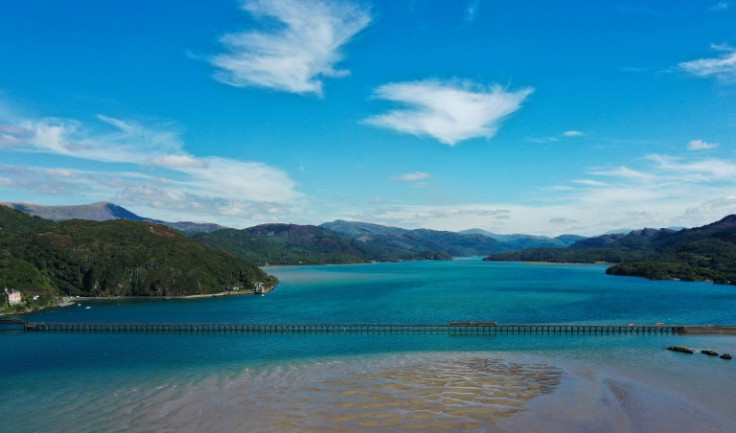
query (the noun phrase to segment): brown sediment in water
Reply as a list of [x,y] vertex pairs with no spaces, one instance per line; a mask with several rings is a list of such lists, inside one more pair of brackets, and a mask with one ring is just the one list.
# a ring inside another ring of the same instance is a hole
[[[231,376],[197,375],[172,385],[106,383],[96,395],[80,389],[81,395],[61,396],[50,390],[48,398],[70,398],[70,406],[45,414],[43,423],[31,419],[28,426],[73,425],[75,431],[260,432],[489,432],[493,433],[530,432],[560,433],[591,431],[599,433],[695,431],[732,432],[736,416],[727,397],[733,371],[730,364],[717,361],[718,370],[691,369],[693,358],[670,356],[651,368],[651,354],[662,353],[658,347],[636,359],[612,350],[605,357],[562,354],[538,356],[496,352],[476,353],[431,353],[366,356],[253,368]],[[29,426],[29,431],[49,431]]]
[[[203,408],[208,430],[225,431],[233,428],[245,431],[272,432],[292,431],[307,432],[377,432],[381,431],[404,432],[418,431],[432,432],[482,431],[502,418],[518,413],[530,399],[553,391],[560,383],[562,372],[557,368],[543,364],[485,357],[481,354],[427,354],[418,356],[397,358],[308,366],[299,374],[286,372],[283,378],[275,377],[273,381],[257,377],[243,377],[211,397],[201,394],[196,400],[187,395],[185,406]],[[184,410],[168,423],[196,430],[200,419]],[[248,408],[233,413],[230,408]]]

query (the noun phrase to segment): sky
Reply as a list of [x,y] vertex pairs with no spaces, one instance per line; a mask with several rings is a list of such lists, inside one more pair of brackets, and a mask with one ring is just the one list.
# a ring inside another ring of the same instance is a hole
[[74,205],[108,200],[146,217],[174,221],[214,222],[237,229],[271,222],[315,224],[341,219],[402,227],[457,231],[477,227],[500,234],[591,235],[622,229],[703,225],[736,212],[736,1],[632,0],[609,1],[383,0],[105,0],[26,0],[0,2],[0,200],[49,205]]

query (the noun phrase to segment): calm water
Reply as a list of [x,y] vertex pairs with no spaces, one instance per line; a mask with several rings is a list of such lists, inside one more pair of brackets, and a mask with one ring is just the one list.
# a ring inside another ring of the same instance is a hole
[[[736,412],[729,402],[736,376],[736,363],[699,355],[686,356],[663,350],[671,344],[736,353],[736,337],[503,335],[493,336],[318,334],[298,335],[29,333],[1,332],[0,431],[472,431],[683,431],[683,425],[706,426],[713,431],[734,431]],[[201,322],[342,322],[441,323],[453,320],[493,320],[505,323],[637,323],[736,324],[736,288],[702,283],[662,282],[607,276],[602,266],[485,263],[477,259],[441,262],[270,268],[282,283],[268,295],[186,300],[130,301],[93,301],[24,316],[33,321]]]

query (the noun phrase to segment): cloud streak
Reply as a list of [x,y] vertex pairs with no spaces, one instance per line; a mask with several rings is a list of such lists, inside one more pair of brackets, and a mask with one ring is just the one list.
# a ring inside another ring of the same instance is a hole
[[459,142],[478,137],[492,138],[496,133],[500,123],[505,117],[518,110],[533,90],[529,87],[512,93],[497,85],[485,86],[468,81],[454,81],[424,80],[422,81],[390,83],[378,87],[374,92],[374,98],[395,102],[406,106],[387,113],[366,118],[363,122],[367,124],[419,136],[428,136],[448,145],[453,146]]
[[411,182],[416,181],[425,180],[432,177],[432,175],[428,173],[424,172],[412,172],[410,173],[406,173],[395,177],[396,180],[405,181],[409,181]]
[[711,143],[703,141],[699,139],[695,139],[697,140],[691,140],[688,144],[688,149],[691,150],[705,150],[717,148],[720,145],[717,143]]
[[722,82],[727,83],[731,83],[736,82],[736,49],[724,46],[714,45],[711,47],[724,53],[721,56],[713,58],[707,58],[694,60],[680,63],[678,66],[685,71],[694,75],[701,77],[713,77]]
[[277,21],[279,26],[266,26],[261,30],[226,34],[220,40],[227,52],[210,58],[209,62],[218,69],[214,76],[218,81],[237,87],[263,87],[281,91],[302,94],[313,93],[322,96],[324,79],[346,76],[350,72],[336,67],[344,59],[340,49],[371,22],[370,12],[360,5],[346,1],[320,0],[244,0],[241,8],[260,22]]

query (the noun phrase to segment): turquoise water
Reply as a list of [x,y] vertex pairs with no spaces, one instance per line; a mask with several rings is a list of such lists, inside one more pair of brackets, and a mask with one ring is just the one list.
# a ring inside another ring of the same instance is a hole
[[[443,431],[504,431],[545,421],[545,431],[555,431],[556,416],[543,415],[559,405],[557,400],[590,392],[592,403],[580,403],[580,410],[559,417],[590,427],[592,413],[602,412],[595,420],[598,431],[626,431],[619,418],[627,420],[628,431],[653,431],[646,416],[627,407],[639,399],[657,402],[719,431],[736,418],[734,411],[720,402],[736,379],[736,364],[700,355],[688,357],[663,350],[673,344],[736,353],[734,337],[650,336],[510,335],[460,336],[436,334],[159,334],[29,333],[0,331],[0,399],[17,403],[0,407],[0,431],[232,431],[381,431],[408,413],[431,418],[432,423],[405,426],[406,430]],[[732,286],[605,276],[603,266],[485,263],[476,258],[451,261],[384,264],[270,268],[282,283],[269,295],[180,300],[121,300],[81,302],[77,305],[25,315],[26,320],[42,321],[139,322],[246,322],[443,323],[453,320],[493,320],[504,323],[603,323],[736,324],[736,289]],[[470,388],[484,382],[483,395],[527,386],[514,394],[519,401],[504,397],[509,414],[497,409],[504,405],[494,401],[467,413],[452,410],[469,405],[469,401],[446,396],[460,381],[471,373],[481,375]],[[354,400],[369,394],[372,402],[395,398],[398,392],[417,394],[423,389],[436,389],[423,397],[428,407],[397,408],[396,400],[374,414],[376,405]],[[231,409],[234,403],[260,406],[258,414]],[[519,381],[501,386],[497,380],[519,373]],[[319,403],[332,400],[349,405],[338,410]],[[446,375],[453,378],[437,386],[426,380]],[[399,392],[389,383],[403,383]],[[497,359],[489,365],[477,360]],[[621,401],[606,410],[609,401]],[[280,413],[277,421],[267,414]]]

